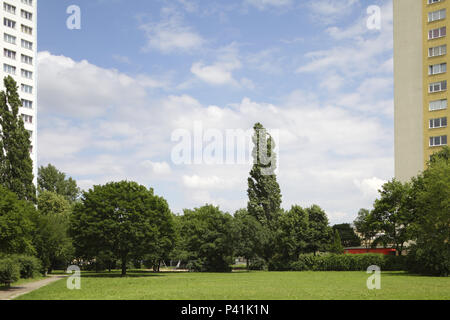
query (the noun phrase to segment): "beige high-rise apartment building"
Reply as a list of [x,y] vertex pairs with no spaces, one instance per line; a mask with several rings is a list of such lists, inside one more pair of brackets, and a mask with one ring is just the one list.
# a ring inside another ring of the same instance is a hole
[[25,124],[25,128],[31,133],[32,147],[30,151],[34,166],[33,170],[36,181],[37,173],[37,84],[37,74],[36,69],[37,61],[37,0],[5,0],[0,2],[0,17],[1,21],[0,34],[1,51],[0,58],[0,73],[1,81],[0,88],[3,89],[3,78],[9,75],[15,79],[19,88],[19,94],[22,101],[22,108],[20,108],[20,112]]
[[425,169],[432,154],[448,144],[448,138],[450,131],[448,124],[449,111],[448,106],[448,85],[450,78],[447,69],[448,57],[447,53],[449,41],[447,34],[450,21],[447,17],[450,7],[450,0],[393,0],[394,10],[394,74],[395,96],[394,100],[395,108],[395,172],[396,178],[405,182]]

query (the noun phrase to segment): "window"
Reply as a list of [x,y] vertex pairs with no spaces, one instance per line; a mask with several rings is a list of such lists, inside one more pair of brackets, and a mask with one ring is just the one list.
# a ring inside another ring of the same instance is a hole
[[30,109],[34,108],[33,107],[33,102],[29,100],[23,99],[22,100],[22,107]]
[[29,20],[32,20],[32,13],[29,12],[22,9],[21,12],[21,17]]
[[33,79],[32,78],[33,73],[30,71],[23,69],[22,68],[21,73],[22,77],[29,79]]
[[432,4],[437,3],[443,1],[441,0],[427,0],[428,2],[428,4]]
[[22,54],[21,57],[22,64],[23,63],[31,65],[33,64],[33,58],[29,56]]
[[33,1],[31,0],[21,0],[21,2],[27,5],[33,6],[31,5],[33,5]]
[[429,86],[429,93],[432,93],[439,92],[447,90],[447,81],[440,81],[442,82],[431,83]]
[[22,24],[21,27],[22,32],[29,35],[32,35],[32,30],[33,30],[32,28]]
[[431,101],[429,104],[429,110],[431,111],[442,110],[447,109],[448,102],[447,99],[443,99],[441,100]]
[[14,75],[16,74],[16,67],[12,66],[8,64],[4,64],[4,72],[9,74]]
[[22,84],[21,87],[22,92],[32,94],[33,92],[33,87],[28,85]]
[[443,64],[438,64],[430,66],[429,67],[429,75],[432,75],[444,73],[448,70],[446,68],[447,64],[445,63],[441,63]]
[[438,137],[431,137],[430,140],[430,147],[444,146],[447,145],[447,136],[440,136]]
[[4,19],[4,26],[14,29],[15,29],[16,23],[15,21],[5,18]]
[[439,128],[447,127],[447,117],[441,117],[443,118],[430,119],[429,126],[430,129]]
[[21,42],[22,47],[28,49],[33,50],[33,43],[22,39]]
[[4,10],[9,13],[15,15],[16,7],[7,3],[4,3]]
[[15,60],[16,58],[16,52],[11,50],[5,49],[4,50],[4,56],[11,59]]
[[433,57],[445,55],[446,53],[447,45],[442,45],[440,46],[429,48],[429,57]]
[[22,114],[22,118],[25,123],[29,123],[32,124],[33,122],[33,117],[25,114]]
[[16,37],[8,34],[6,32],[4,35],[4,41],[8,43],[13,44],[15,45],[16,43]]
[[441,9],[443,10],[440,10],[428,13],[428,22],[431,22],[444,19],[446,18],[446,9]]
[[446,36],[446,27],[443,27],[435,29],[429,31],[428,38],[429,40],[438,38]]

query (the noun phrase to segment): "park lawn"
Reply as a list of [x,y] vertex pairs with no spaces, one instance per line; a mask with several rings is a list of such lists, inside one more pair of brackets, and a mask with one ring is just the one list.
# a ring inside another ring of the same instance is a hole
[[18,298],[20,300],[312,300],[351,300],[380,299],[384,300],[397,299],[417,299],[421,300],[434,299],[450,300],[450,277],[444,278],[417,276],[400,272],[382,273],[381,284],[381,290],[367,290],[366,281],[370,275],[364,272],[237,272],[225,274],[215,273],[164,273],[154,274],[150,272],[135,271],[129,273],[129,277],[121,278],[118,272],[108,273],[82,273],[81,284],[81,290],[67,290],[65,278],[40,289]]

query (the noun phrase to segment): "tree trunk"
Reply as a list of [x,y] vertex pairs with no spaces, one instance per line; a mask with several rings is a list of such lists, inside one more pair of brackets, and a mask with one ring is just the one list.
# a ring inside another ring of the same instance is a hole
[[248,272],[249,270],[249,259],[246,259],[246,268]]
[[126,255],[123,255],[122,258],[122,267],[121,265],[122,272],[121,276],[124,277],[126,276],[127,272],[127,259]]

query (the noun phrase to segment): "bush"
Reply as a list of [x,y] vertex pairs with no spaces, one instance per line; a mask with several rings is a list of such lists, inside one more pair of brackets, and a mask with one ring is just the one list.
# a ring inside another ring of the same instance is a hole
[[251,260],[249,266],[249,270],[258,271],[266,270],[267,268],[265,261],[262,259],[259,258]]
[[19,266],[16,261],[15,261],[11,258],[4,258],[0,260],[0,284],[3,284],[8,285],[12,282],[16,282],[20,277],[20,270]]
[[20,273],[20,278],[25,279],[34,278],[38,276],[43,273],[43,269],[41,261],[37,258],[32,256],[20,255],[14,255],[10,258],[12,258],[14,262],[18,265]]
[[385,271],[397,271],[406,269],[406,257],[388,256],[377,254],[345,255],[328,254],[330,255],[312,256],[314,255],[300,255],[298,260],[290,264],[290,270],[295,271],[366,271],[369,266],[374,265],[378,266]]

